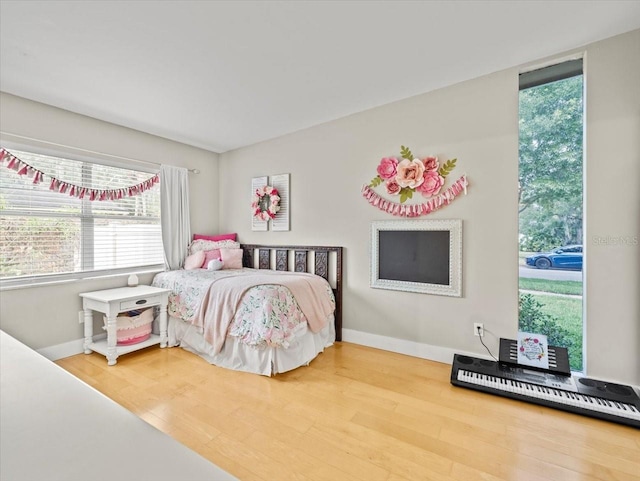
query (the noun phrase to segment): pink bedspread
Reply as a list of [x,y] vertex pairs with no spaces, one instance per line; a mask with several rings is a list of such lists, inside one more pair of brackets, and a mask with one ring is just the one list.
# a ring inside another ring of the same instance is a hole
[[215,353],[220,352],[227,336],[227,332],[242,298],[246,291],[255,286],[267,284],[278,284],[287,287],[292,293],[305,316],[312,332],[319,332],[326,324],[327,320],[334,310],[334,305],[327,293],[327,280],[313,274],[269,271],[264,271],[260,273],[249,273],[215,280],[203,298],[199,308],[192,322],[196,326],[202,328],[205,340],[213,346]]

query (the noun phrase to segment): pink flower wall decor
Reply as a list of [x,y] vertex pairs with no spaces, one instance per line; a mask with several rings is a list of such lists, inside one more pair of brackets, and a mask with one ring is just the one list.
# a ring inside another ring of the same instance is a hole
[[389,180],[395,178],[397,173],[398,159],[391,157],[393,158],[383,158],[378,166],[377,170],[379,177],[385,180]]
[[278,190],[271,186],[267,185],[256,189],[256,190],[253,196],[251,206],[252,211],[255,218],[260,220],[267,221],[275,218],[276,214],[280,209],[280,198]]
[[[468,182],[465,174],[443,191],[447,177],[456,166],[457,159],[451,159],[441,164],[437,156],[431,155],[421,159],[413,155],[409,148],[401,146],[401,161],[394,157],[383,157],[379,163],[376,170],[378,175],[374,177],[369,185],[363,186],[362,194],[372,205],[391,214],[401,216],[414,217],[427,214],[449,203],[462,192],[466,193]],[[385,184],[386,193],[399,201],[383,199],[374,189],[383,183]],[[407,203],[408,199],[412,199],[415,191],[430,200],[422,203]]]
[[398,165],[396,177],[396,180],[401,187],[406,188],[415,189],[421,185],[424,181],[425,168],[423,162],[419,159],[403,159]]
[[439,193],[441,189],[444,184],[444,177],[434,170],[435,171],[426,171],[423,178],[424,182],[416,189],[425,197],[430,197]]

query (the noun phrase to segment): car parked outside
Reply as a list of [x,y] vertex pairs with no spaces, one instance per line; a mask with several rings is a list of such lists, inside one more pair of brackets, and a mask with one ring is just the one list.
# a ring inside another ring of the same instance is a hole
[[525,258],[527,265],[533,267],[541,269],[547,269],[552,268],[563,269],[582,270],[583,256],[582,245],[571,245],[557,248],[550,252],[534,254]]

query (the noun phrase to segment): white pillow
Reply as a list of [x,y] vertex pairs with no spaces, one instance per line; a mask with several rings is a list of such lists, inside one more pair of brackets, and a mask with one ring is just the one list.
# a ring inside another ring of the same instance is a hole
[[190,255],[200,251],[209,251],[214,249],[227,248],[239,248],[241,243],[230,240],[214,241],[199,239],[192,242],[189,247],[188,254]]
[[208,270],[210,270],[214,271],[222,269],[223,265],[223,261],[219,259],[212,259],[212,260],[208,262],[207,267]]

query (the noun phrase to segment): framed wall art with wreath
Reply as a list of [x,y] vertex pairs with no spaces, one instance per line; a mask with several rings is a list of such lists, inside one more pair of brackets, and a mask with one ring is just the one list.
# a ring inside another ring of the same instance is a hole
[[289,211],[288,206],[289,174],[272,175],[270,183],[268,177],[257,177],[252,179],[251,187],[252,191],[251,203],[252,225],[252,231],[267,231],[271,222],[271,229],[275,231],[280,231],[289,230]]

